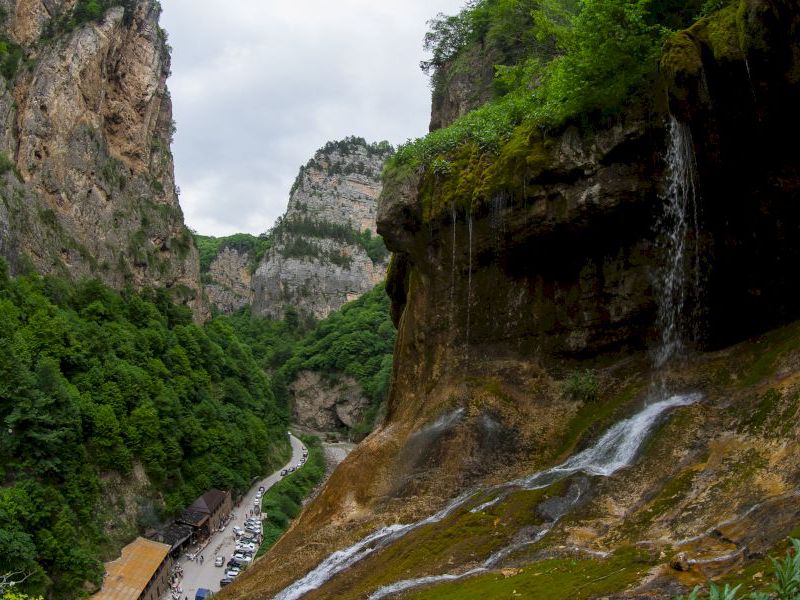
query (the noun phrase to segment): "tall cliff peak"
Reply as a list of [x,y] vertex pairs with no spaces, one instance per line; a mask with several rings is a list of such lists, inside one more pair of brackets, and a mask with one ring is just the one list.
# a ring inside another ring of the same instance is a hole
[[272,233],[272,246],[260,263],[253,278],[254,314],[280,319],[290,305],[321,319],[374,287],[385,275],[387,255],[381,239],[375,236],[377,201],[382,189],[381,178],[384,163],[394,150],[387,142],[369,144],[363,138],[349,137],[343,140],[328,143],[301,169],[293,186],[286,214],[279,220]]
[[159,27],[160,5],[154,0],[127,0],[120,2],[24,0],[3,3],[5,35],[0,103],[3,125],[0,141],[4,169],[0,215],[0,250],[16,271],[26,268],[73,277],[96,277],[113,286],[164,287],[174,290],[176,298],[190,305],[200,320],[208,314],[201,298],[197,252],[178,202],[170,144],[174,130],[171,101],[166,82],[170,72],[170,57],[165,32]]

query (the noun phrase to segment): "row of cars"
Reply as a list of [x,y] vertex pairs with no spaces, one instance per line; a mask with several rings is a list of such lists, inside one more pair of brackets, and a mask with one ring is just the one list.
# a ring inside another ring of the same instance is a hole
[[304,446],[301,460],[296,466],[284,469],[283,469],[280,474],[282,478],[294,472],[299,469],[304,465],[307,460],[308,456],[308,451]]
[[[226,565],[224,562],[224,557],[218,557],[215,565],[219,567],[225,566],[226,570],[224,576],[220,581],[220,587],[224,587],[232,583],[237,576],[252,562],[255,554],[258,549],[262,533],[262,524],[260,520],[252,516],[246,520],[243,528],[237,526],[232,529],[237,539],[234,553]],[[259,496],[263,493],[260,489]]]

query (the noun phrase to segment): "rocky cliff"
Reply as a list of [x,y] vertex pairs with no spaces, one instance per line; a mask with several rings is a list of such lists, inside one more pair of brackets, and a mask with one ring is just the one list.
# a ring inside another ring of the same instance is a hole
[[160,7],[155,0],[89,3],[79,0],[5,0],[2,4],[5,21],[3,25],[3,80],[0,98],[3,201],[0,205],[0,249],[16,272],[30,267],[40,272],[60,274],[75,278],[93,276],[113,286],[150,286],[171,288],[176,298],[190,305],[199,320],[207,314],[200,292],[197,251],[184,222],[176,191],[170,145],[174,124],[166,82],[171,64],[165,33],[158,25]]
[[392,150],[388,143],[368,144],[361,138],[348,138],[340,142],[332,142],[316,153],[315,157],[301,169],[291,193],[287,211],[272,232],[272,246],[260,263],[253,278],[253,313],[263,317],[282,318],[286,309],[291,306],[320,319],[371,289],[384,278],[387,258],[382,242],[375,236],[377,199],[381,191],[380,177],[384,162]]
[[249,252],[241,252],[234,248],[225,247],[212,262],[208,271],[206,284],[204,288],[210,303],[225,315],[235,312],[252,302],[252,297],[250,264],[252,260]]
[[[671,38],[665,46],[655,104],[637,104],[613,122],[546,133],[522,124],[495,155],[468,148],[451,156],[452,170],[404,169],[390,173],[381,198],[378,229],[394,254],[387,283],[399,332],[386,422],[351,454],[289,532],[256,567],[222,595],[227,598],[269,598],[308,572],[283,598],[399,597],[461,597],[669,598],[711,576],[752,587],[767,567],[766,558],[800,522],[797,504],[800,391],[800,337],[798,330],[800,288],[794,274],[800,264],[800,153],[794,141],[800,131],[800,37],[797,3],[780,0],[741,0]],[[587,450],[614,422],[629,428],[628,416],[665,397],[663,390],[696,393],[666,419],[656,420],[637,460],[581,473],[568,465],[589,464]],[[654,371],[653,349],[665,343],[664,331],[680,332],[685,358]],[[669,260],[677,255],[683,293],[673,294]],[[684,200],[677,220],[667,201],[678,193]]]

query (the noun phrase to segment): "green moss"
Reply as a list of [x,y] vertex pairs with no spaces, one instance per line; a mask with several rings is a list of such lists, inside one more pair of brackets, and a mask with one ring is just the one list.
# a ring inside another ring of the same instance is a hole
[[774,331],[767,334],[750,347],[749,356],[743,357],[743,367],[739,374],[740,383],[744,387],[749,387],[765,381],[776,373],[778,358],[790,352],[800,350],[800,321]]
[[716,61],[744,60],[740,38],[740,30],[736,4],[729,4],[707,17],[701,19],[688,29],[676,33],[667,39],[663,49],[660,64],[661,71],[671,80],[698,77],[703,69],[701,46],[710,47]]
[[521,528],[540,523],[541,519],[536,515],[536,508],[543,499],[559,495],[563,492],[565,482],[558,482],[548,488],[530,491],[520,490],[514,492],[497,504],[477,513],[470,512],[470,508],[491,499],[497,492],[477,496],[463,508],[442,521],[414,531],[381,552],[361,563],[353,574],[357,579],[357,584],[348,583],[348,597],[359,597],[384,585],[410,578],[446,572],[452,569],[452,564],[470,564],[484,560],[493,553],[510,544],[513,537]]
[[737,9],[736,5],[730,5],[715,13],[707,19],[701,21],[694,27],[702,31],[717,60],[744,60],[737,16]]
[[664,514],[677,505],[691,490],[698,471],[692,468],[687,468],[668,480],[658,494],[639,511],[632,515],[623,526],[621,532],[625,539],[632,539],[646,530],[657,517]]
[[698,75],[702,70],[703,66],[699,49],[695,41],[688,31],[681,31],[670,37],[665,44],[660,64],[662,72],[673,78],[679,74],[693,76]]
[[748,11],[748,4],[746,0],[740,0],[736,16],[736,23],[739,39],[739,46],[745,54],[749,54],[753,51],[766,52],[770,51],[770,45],[768,41],[768,31],[761,20],[750,18]]
[[419,591],[407,597],[419,600],[479,600],[507,598],[534,598],[538,600],[580,600],[620,591],[640,578],[650,567],[650,562],[644,554],[634,549],[625,548],[618,551],[606,560],[561,558],[550,559],[531,564],[512,576],[494,573],[466,579]]

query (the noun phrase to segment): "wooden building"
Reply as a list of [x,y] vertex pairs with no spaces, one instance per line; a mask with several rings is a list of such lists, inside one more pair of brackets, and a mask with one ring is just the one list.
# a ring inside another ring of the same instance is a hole
[[196,532],[199,539],[207,537],[214,531],[220,528],[225,519],[232,511],[233,505],[230,491],[224,491],[212,489],[201,496],[180,515],[176,522],[191,526]]
[[92,596],[92,600],[160,600],[168,590],[172,559],[170,555],[171,546],[140,537],[124,548],[119,559],[105,564],[106,573],[101,591]]

